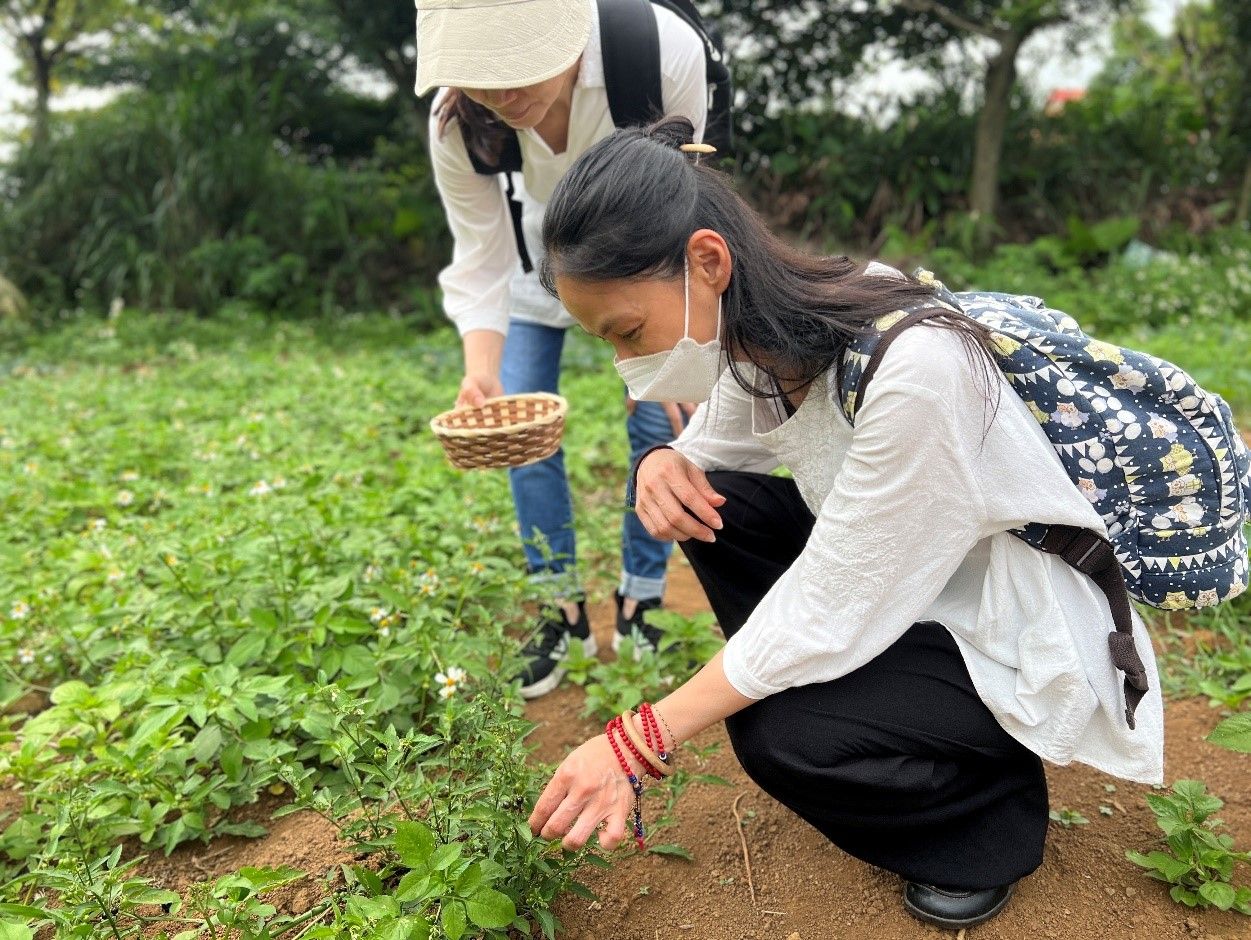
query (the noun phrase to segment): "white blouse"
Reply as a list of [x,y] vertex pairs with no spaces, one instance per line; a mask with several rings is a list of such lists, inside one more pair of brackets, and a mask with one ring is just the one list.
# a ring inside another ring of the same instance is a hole
[[[524,239],[535,270],[528,275],[521,269],[502,176],[484,176],[473,171],[460,130],[453,124],[440,136],[437,111],[444,92],[439,91],[432,106],[429,136],[435,179],[454,241],[453,260],[439,275],[445,311],[462,335],[469,330],[488,329],[506,334],[510,317],[562,328],[575,322],[561,305],[544,290],[538,280],[537,267],[542,254],[542,222],[545,206],[561,177],[585,150],[614,131],[605,82],[598,21],[593,15],[589,41],[582,58],[573,94],[566,149],[557,155],[534,129],[518,130],[523,172],[513,177],[522,206]],[[662,98],[668,114],[687,116],[695,126],[696,140],[702,139],[706,117],[708,92],[704,45],[693,29],[670,10],[654,6],[659,36]]]
[[938,621],[954,636],[979,695],[1006,731],[1036,754],[1059,765],[1077,760],[1123,778],[1157,784],[1163,778],[1163,718],[1160,685],[1152,647],[1141,619],[1134,613],[1134,641],[1152,686],[1136,710],[1136,731],[1125,726],[1122,678],[1113,667],[1106,639],[1113,626],[1107,601],[1091,581],[1061,560],[1029,546],[1007,531],[1031,522],[1079,525],[1106,534],[1104,522],[1067,476],[1041,428],[1001,375],[993,373],[990,403],[980,374],[956,334],[923,324],[904,331],[885,353],[851,429],[841,411],[833,372],[815,382],[793,417],[780,421],[775,403],[752,398],[726,372],[674,447],[703,469],[769,471],[780,465],[788,467],[817,522],[801,555],[771,589],[724,650],[724,668],[733,687],[756,700],[790,687],[831,680],[853,671],[892,645],[915,621]]

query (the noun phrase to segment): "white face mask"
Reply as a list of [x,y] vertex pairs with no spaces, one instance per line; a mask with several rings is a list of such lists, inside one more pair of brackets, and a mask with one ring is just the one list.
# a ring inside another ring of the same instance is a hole
[[716,333],[713,339],[703,344],[696,342],[689,334],[689,265],[684,262],[684,335],[674,348],[643,356],[614,360],[615,367],[626,384],[630,394],[635,400],[700,403],[708,400],[724,368],[720,338],[721,324],[721,299],[719,295]]

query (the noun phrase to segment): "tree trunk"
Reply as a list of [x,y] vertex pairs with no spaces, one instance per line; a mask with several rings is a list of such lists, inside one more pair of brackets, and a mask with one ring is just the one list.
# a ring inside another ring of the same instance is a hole
[[43,56],[43,50],[32,48],[30,56],[35,94],[35,105],[32,117],[32,141],[37,146],[46,143],[49,135],[51,80],[52,64]]
[[984,81],[984,101],[977,120],[972,176],[969,200],[971,212],[977,216],[984,230],[989,231],[995,221],[999,179],[999,168],[1012,90],[1016,76],[1016,56],[1025,37],[1012,34],[1000,39],[1000,51],[989,60]]
[[1251,158],[1249,158],[1245,169],[1239,197],[1235,214],[1235,224],[1239,226],[1245,225],[1251,217]]

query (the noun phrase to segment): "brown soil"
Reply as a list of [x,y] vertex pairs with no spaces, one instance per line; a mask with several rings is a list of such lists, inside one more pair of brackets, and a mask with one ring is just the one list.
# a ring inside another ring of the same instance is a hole
[[[658,835],[658,841],[680,843],[692,853],[694,862],[619,849],[612,870],[587,869],[582,878],[601,899],[592,903],[569,895],[556,909],[569,940],[655,940],[686,937],[695,940],[862,938],[897,940],[942,936],[945,932],[914,920],[901,908],[901,879],[845,855],[816,831],[756,787],[738,767],[722,727],[703,732],[694,743],[722,745],[702,769],[730,780],[730,788],[693,784],[678,804],[676,825]],[[1126,849],[1151,850],[1159,834],[1143,796],[1152,788],[1120,781],[1085,766],[1048,767],[1052,807],[1077,810],[1091,822],[1067,829],[1052,823],[1043,866],[1021,884],[1006,910],[991,922],[964,932],[970,940],[1020,940],[1032,938],[1164,940],[1168,938],[1251,939],[1251,920],[1236,914],[1194,911],[1174,904],[1163,884],[1148,879],[1123,856]],[[1202,699],[1166,704],[1166,779],[1201,778],[1227,802],[1221,815],[1240,848],[1251,844],[1251,756],[1232,754],[1202,741],[1221,716]],[[578,718],[582,693],[567,686],[531,704],[526,714],[539,725],[534,734],[538,758],[554,762],[599,730],[597,722]],[[688,615],[708,607],[688,565],[676,557],[666,605]],[[592,610],[592,624],[602,649],[607,649],[614,626],[610,602]],[[752,872],[750,887],[732,806],[740,793],[739,809]],[[1101,815],[1100,805],[1111,807],[1112,816]]]

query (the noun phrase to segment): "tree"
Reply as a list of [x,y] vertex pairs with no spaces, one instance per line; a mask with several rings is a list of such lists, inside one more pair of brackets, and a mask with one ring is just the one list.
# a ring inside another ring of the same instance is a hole
[[999,170],[1012,91],[1017,78],[1017,58],[1023,44],[1041,30],[1060,26],[1078,30],[1129,5],[1132,0],[894,0],[896,5],[922,18],[943,24],[951,30],[951,38],[960,41],[973,38],[988,40],[994,47],[988,57],[982,79],[982,99],[975,133],[973,165],[969,188],[969,208],[987,232],[995,218],[998,200]]
[[[776,0],[723,0],[720,10],[710,10],[713,20],[724,24],[735,65],[747,130],[777,104],[796,106],[830,98],[832,80],[856,73],[869,49],[879,45],[905,61],[936,65],[941,52],[956,44],[989,44],[991,50],[980,75],[981,103],[973,143],[974,156],[968,191],[969,208],[989,231],[997,206],[1001,155],[1020,49],[1030,37],[1047,28],[1064,27],[1075,37],[1085,27],[1130,4],[1134,0],[843,0],[787,2]],[[1224,0],[1238,7],[1244,0]]]
[[1228,135],[1243,155],[1244,165],[1235,214],[1235,224],[1246,225],[1251,216],[1251,69],[1247,66],[1251,57],[1251,5],[1245,0],[1215,0],[1215,11],[1225,37],[1227,48],[1227,80],[1230,85],[1227,98],[1231,106]]
[[48,135],[50,100],[58,70],[85,51],[89,37],[110,27],[131,5],[124,0],[0,0],[0,27],[14,43],[35,93],[35,104],[32,120],[32,136],[37,143],[45,141]]

